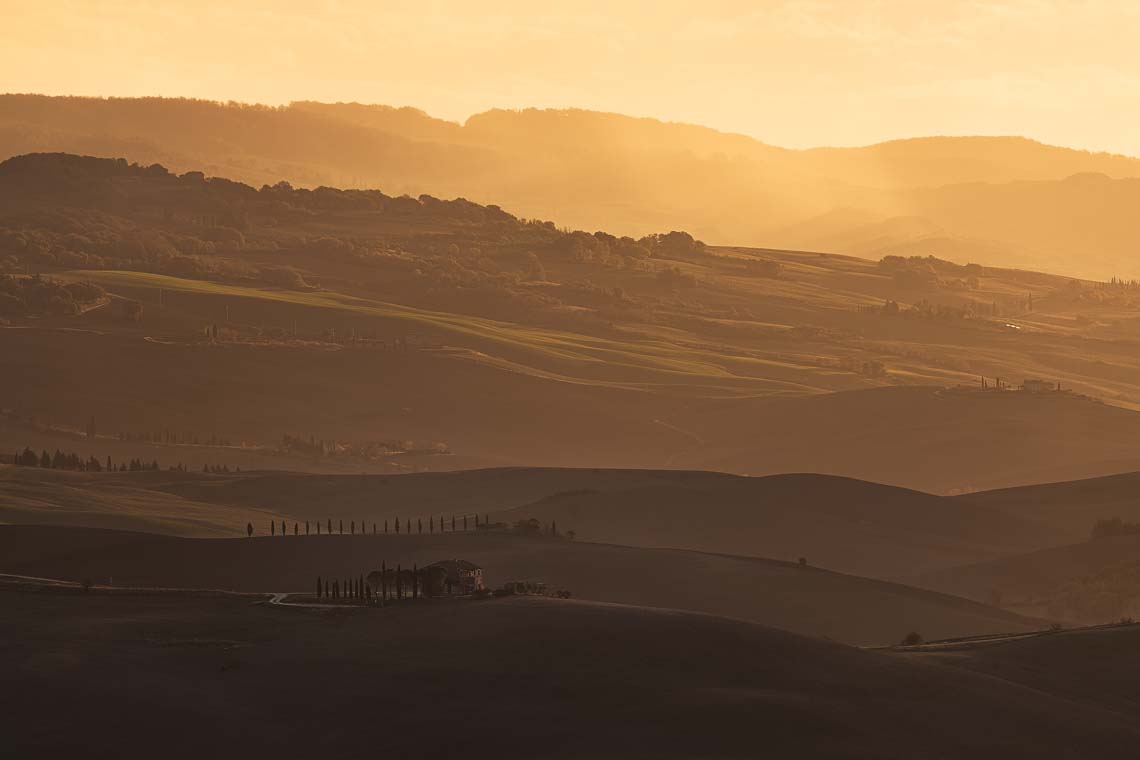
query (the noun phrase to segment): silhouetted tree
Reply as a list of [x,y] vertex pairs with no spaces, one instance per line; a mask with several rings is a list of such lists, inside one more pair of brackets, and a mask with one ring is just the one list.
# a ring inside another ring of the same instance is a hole
[[46,450],[43,450],[41,455],[40,462],[40,466],[44,468],[50,468],[52,461],[50,456]]
[[287,532],[286,521],[282,520],[281,536],[285,536]]
[[110,456],[108,455],[106,464],[106,468],[108,472],[114,471],[113,470],[113,466],[112,461]]
[[463,529],[465,532],[468,528],[468,519],[467,515],[463,515]]
[[331,518],[328,518],[327,525],[327,532],[328,534],[332,534],[332,529]]
[[451,518],[451,530],[454,532],[456,528],[456,519],[454,515]]
[[422,518],[418,518],[417,521],[418,534],[422,534]]
[[317,576],[316,590],[316,597],[319,599],[322,595],[322,587],[323,589],[321,577]]
[[275,533],[275,521],[271,520],[271,536],[276,534]]
[[384,533],[388,535],[389,529],[388,521],[386,518],[384,521]]
[[321,535],[321,525],[319,521],[316,521],[316,531],[317,535]]
[[306,535],[310,535],[310,524],[308,520],[307,519],[305,523],[306,527]]
[[296,522],[295,521],[294,528],[294,534],[296,537],[299,533],[298,523]]
[[324,595],[326,599],[330,597],[330,585],[328,580],[325,580]]
[[247,522],[247,537],[252,537],[253,531],[253,527],[251,522]]
[[339,520],[339,534],[343,535],[343,520]]
[[373,521],[372,530],[373,535],[377,535],[377,524]]
[[399,535],[401,531],[401,524],[399,519],[397,518],[395,521],[395,532],[398,536]]

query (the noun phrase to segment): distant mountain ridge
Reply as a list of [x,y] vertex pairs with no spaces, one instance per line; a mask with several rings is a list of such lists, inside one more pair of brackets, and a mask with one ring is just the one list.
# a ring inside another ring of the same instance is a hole
[[[379,187],[392,195],[430,193],[503,205],[525,217],[551,219],[568,226],[637,236],[661,229],[686,229],[710,243],[809,249],[823,241],[831,251],[874,257],[900,252],[938,255],[964,263],[984,250],[994,255],[987,263],[1033,268],[1102,279],[1140,276],[1140,264],[1133,261],[1140,237],[1122,218],[1140,199],[1140,158],[1060,148],[1017,137],[933,137],[894,141],[858,148],[786,149],[704,127],[580,110],[493,110],[472,116],[463,125],[434,118],[413,108],[303,102],[274,107],[161,98],[109,99],[0,95],[0,157],[43,151],[64,151],[160,163],[176,171],[197,170],[257,185],[285,180],[305,186]],[[885,233],[868,245],[867,225],[881,225]],[[894,225],[899,217],[922,220],[918,228]],[[836,209],[855,209],[857,221],[834,216]]]

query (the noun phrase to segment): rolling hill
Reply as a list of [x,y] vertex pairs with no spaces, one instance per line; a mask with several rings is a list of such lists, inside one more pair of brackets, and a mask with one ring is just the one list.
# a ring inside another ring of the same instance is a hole
[[[36,155],[0,163],[0,268],[12,273],[0,279],[0,448],[79,450],[86,456],[177,464],[340,472],[399,472],[507,465],[716,469],[755,475],[794,471],[823,472],[946,494],[1140,469],[1134,443],[1140,435],[1137,294],[1132,284],[1079,282],[1049,275],[919,258],[872,261],[808,252],[708,247],[680,232],[632,238],[560,230],[552,224],[521,220],[497,207],[362,191],[245,186],[226,180],[77,156]],[[982,378],[1014,388],[1025,378],[1041,378],[1065,392],[980,392]],[[82,439],[92,421],[98,435]]]
[[27,467],[4,467],[0,469],[0,520],[10,523],[130,529],[188,537],[232,537],[244,534],[249,521],[262,536],[272,520],[305,533],[313,523],[344,525],[347,532],[394,529],[395,520],[421,522],[423,532],[475,526],[476,515],[508,526],[534,518],[546,533],[553,529],[589,541],[795,560],[806,556],[814,566],[871,577],[910,575],[1018,554],[1052,545],[1053,531],[1030,520],[914,491],[848,479],[817,475],[789,475],[749,478],[705,472],[593,469],[518,468],[397,475],[330,475],[266,472],[215,474],[172,472],[78,473]]
[[[782,149],[749,138],[695,126],[578,110],[494,110],[471,116],[464,124],[442,121],[410,108],[302,102],[279,108],[161,98],[109,99],[5,95],[0,100],[0,157],[48,151],[92,154],[228,176],[258,186],[285,180],[305,186],[381,187],[396,194],[431,192],[503,204],[528,217],[555,219],[572,226],[637,236],[665,228],[685,228],[711,243],[809,249],[826,240],[828,251],[878,256],[899,253],[931,254],[965,263],[984,250],[987,263],[1041,269],[1088,277],[1136,277],[1136,232],[1122,221],[1137,201],[1140,159],[1066,149],[1011,137],[929,137],[855,148]],[[868,245],[868,226],[881,230],[875,245]]]
[[[223,745],[228,753],[270,752],[282,757],[376,753],[428,757],[454,756],[478,733],[480,755],[541,757],[735,757],[769,753],[802,758],[1010,757],[1011,753],[1061,759],[1074,747],[1103,758],[1128,757],[1140,734],[1135,718],[1134,628],[1047,637],[948,655],[862,651],[741,622],[673,611],[528,598],[327,613],[251,604],[248,599],[18,592],[3,590],[0,630],[9,644],[0,653],[8,687],[0,699],[9,722],[3,745],[14,752],[91,753],[91,747],[106,747],[117,757],[150,757],[155,743],[179,735],[167,752],[172,757],[194,757]],[[122,732],[116,720],[129,713],[136,727]],[[59,713],[68,715],[69,731],[58,731]],[[1094,683],[1086,677],[1089,669],[1106,674]],[[184,731],[189,721],[211,731]]]
[[0,525],[0,572],[99,583],[112,579],[117,586],[147,586],[264,591],[307,591],[318,577],[354,577],[378,568],[382,560],[391,566],[425,564],[444,558],[461,557],[483,566],[488,582],[497,586],[508,580],[540,580],[552,588],[569,589],[577,598],[644,606],[677,608],[733,617],[811,635],[857,644],[891,644],[913,629],[934,638],[1037,629],[1041,622],[960,598],[787,562],[676,550],[649,549],[479,532],[426,535],[327,535],[217,539],[190,539],[102,530]]

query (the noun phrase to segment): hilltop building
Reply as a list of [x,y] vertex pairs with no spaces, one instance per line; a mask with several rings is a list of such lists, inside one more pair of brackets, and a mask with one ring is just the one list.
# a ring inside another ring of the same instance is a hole
[[471,562],[459,559],[452,559],[438,562],[423,568],[426,589],[429,595],[434,596],[472,594],[485,589],[483,569]]

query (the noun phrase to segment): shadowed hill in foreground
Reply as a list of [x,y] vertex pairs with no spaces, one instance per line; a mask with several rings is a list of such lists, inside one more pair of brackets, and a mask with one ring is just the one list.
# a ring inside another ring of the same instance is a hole
[[1041,623],[977,603],[898,585],[773,560],[521,537],[501,534],[461,533],[430,536],[336,536],[238,539],[184,539],[133,533],[24,526],[0,526],[0,572],[101,583],[113,578],[115,585],[226,589],[249,591],[308,591],[318,575],[328,579],[355,577],[386,564],[407,567],[453,557],[464,558],[481,565],[493,586],[509,580],[536,580],[571,591],[577,598],[705,612],[749,620],[797,632],[858,644],[889,644],[918,629],[927,639],[1038,628]]
[[[2,745],[16,754],[91,754],[91,747],[107,747],[115,758],[153,757],[154,745],[178,737],[164,752],[171,757],[265,754],[280,757],[381,755],[399,757],[646,757],[946,758],[1071,757],[1071,747],[1098,758],[1130,757],[1140,735],[1133,698],[1120,696],[1137,675],[1129,664],[1108,687],[1081,688],[1082,666],[1110,666],[1108,646],[1126,662],[1137,641],[1134,629],[1084,641],[1068,636],[992,649],[981,656],[894,655],[857,650],[736,621],[668,611],[527,598],[329,613],[250,605],[247,599],[2,593],[0,635],[11,643],[0,652],[6,683],[0,702],[7,722]],[[1034,651],[1042,648],[1059,669],[1051,677]],[[58,731],[58,715],[67,714],[69,731]],[[130,715],[134,728],[122,731],[122,716]]]

